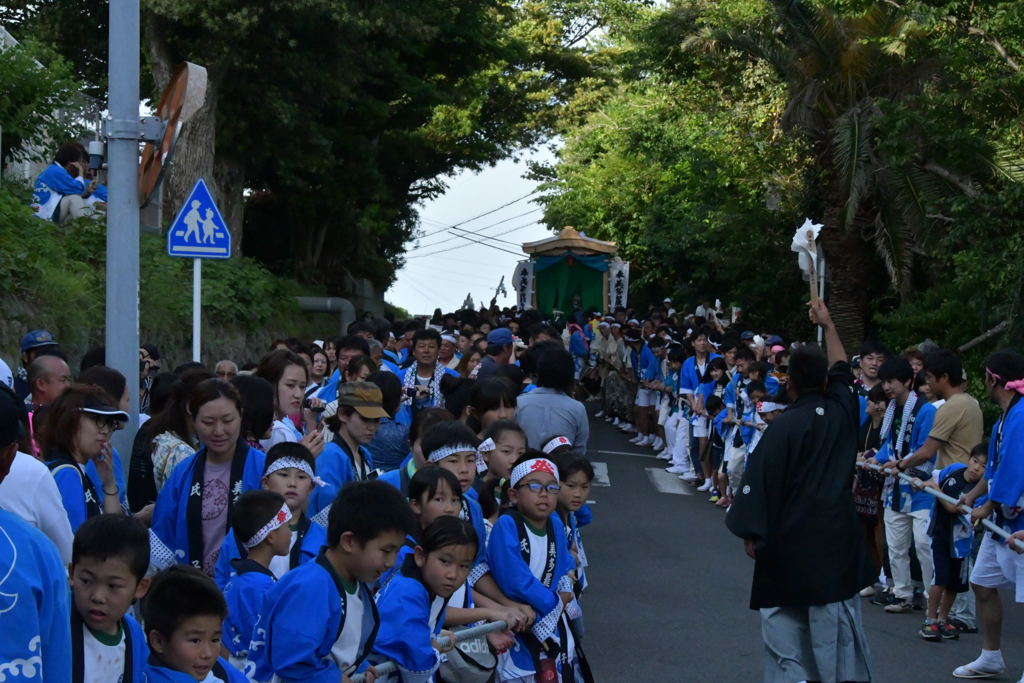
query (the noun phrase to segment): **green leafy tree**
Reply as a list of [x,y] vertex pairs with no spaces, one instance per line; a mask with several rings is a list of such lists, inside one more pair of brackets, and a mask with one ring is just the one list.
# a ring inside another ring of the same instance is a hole
[[817,190],[825,226],[821,239],[832,269],[831,306],[845,342],[856,347],[864,333],[871,297],[881,294],[872,277],[877,258],[883,263],[891,286],[904,299],[912,293],[915,259],[928,235],[941,227],[932,209],[955,194],[977,195],[976,184],[990,179],[993,171],[1015,180],[1020,177],[1019,166],[995,151],[977,128],[955,131],[938,124],[940,111],[929,105],[930,89],[943,80],[944,55],[930,39],[924,25],[896,3],[872,3],[862,11],[848,14],[820,2],[772,1],[772,15],[740,30],[700,30],[683,44],[687,47],[735,51],[770,65],[787,86],[787,106],[780,120],[786,129],[801,133],[810,143],[816,167],[810,185]]

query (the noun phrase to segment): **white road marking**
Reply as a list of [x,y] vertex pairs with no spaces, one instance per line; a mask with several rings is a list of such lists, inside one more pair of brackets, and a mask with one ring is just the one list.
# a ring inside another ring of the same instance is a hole
[[609,455],[619,455],[636,457],[656,459],[656,454],[651,454],[632,452],[613,451],[603,450],[591,450],[590,453]]
[[675,475],[661,468],[654,467],[652,468],[645,468],[649,478],[654,486],[659,492],[663,493],[679,495],[693,495],[691,487],[686,484]]
[[601,462],[591,462],[595,475],[592,485],[602,487],[609,487],[611,486],[607,463]]

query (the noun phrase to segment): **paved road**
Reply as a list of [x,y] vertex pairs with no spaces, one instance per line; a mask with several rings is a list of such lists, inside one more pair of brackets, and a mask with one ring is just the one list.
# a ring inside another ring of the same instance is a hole
[[[724,513],[686,485],[676,488],[670,478],[658,479],[662,465],[647,449],[638,449],[602,420],[592,420],[589,456],[599,470],[606,468],[610,486],[595,486],[591,495],[596,522],[584,530],[590,586],[583,603],[586,617],[585,649],[598,682],[671,681],[760,681],[762,650],[758,613],[747,609],[753,564],[743,552],[742,545],[724,526]],[[925,682],[957,680],[950,675],[954,668],[975,658],[981,652],[979,635],[963,635],[959,641],[925,642],[916,635],[923,613],[892,615],[864,601],[864,615],[877,681]],[[1001,680],[1017,681],[1024,669],[1024,605],[1013,606],[1006,595],[1003,651],[1009,668]],[[671,494],[659,491],[655,481],[666,483]]]

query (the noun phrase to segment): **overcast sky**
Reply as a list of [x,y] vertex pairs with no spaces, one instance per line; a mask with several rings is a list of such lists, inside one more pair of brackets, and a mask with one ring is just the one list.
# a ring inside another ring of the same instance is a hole
[[[386,301],[416,314],[429,314],[439,307],[446,312],[460,309],[467,295],[471,294],[477,307],[491,298],[503,274],[508,295],[498,297],[498,306],[515,305],[515,292],[510,283],[517,262],[526,258],[521,249],[521,243],[542,239],[554,234],[539,222],[542,216],[540,206],[529,197],[515,202],[535,189],[536,183],[523,178],[528,166],[523,162],[504,161],[479,173],[463,173],[451,178],[447,193],[421,207],[420,214],[422,238],[408,246],[406,265],[398,272],[396,282],[385,294]],[[544,150],[528,157],[533,160],[552,160],[551,152]],[[479,244],[456,234],[463,234],[484,244]],[[473,220],[467,220],[486,212],[490,212]],[[508,202],[506,207],[492,211]]]

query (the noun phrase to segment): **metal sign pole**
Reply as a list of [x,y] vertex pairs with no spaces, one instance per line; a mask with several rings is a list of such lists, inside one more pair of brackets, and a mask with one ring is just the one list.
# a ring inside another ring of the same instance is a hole
[[116,432],[113,440],[127,472],[134,435],[138,426],[139,396],[139,204],[138,200],[139,80],[140,61],[139,0],[117,0],[109,4],[109,59],[108,186],[105,337],[106,363],[121,372],[127,378],[130,400],[130,422],[126,429]]
[[202,362],[201,357],[201,297],[202,259],[196,257],[193,261],[193,326],[192,359],[195,362]]

